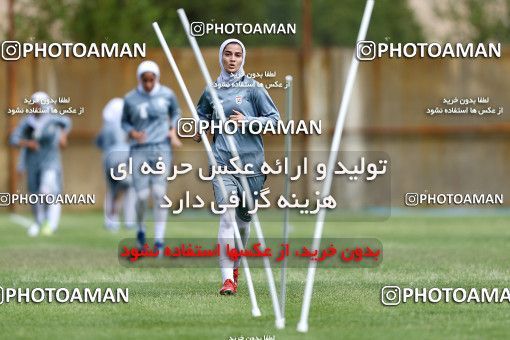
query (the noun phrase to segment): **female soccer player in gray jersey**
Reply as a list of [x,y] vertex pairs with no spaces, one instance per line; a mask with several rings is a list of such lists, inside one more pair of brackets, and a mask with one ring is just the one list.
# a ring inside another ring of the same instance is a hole
[[[246,76],[243,67],[245,61],[246,51],[242,42],[236,39],[227,39],[219,48],[219,63],[222,71],[215,84],[220,101],[227,118],[236,122],[240,125],[256,120],[262,126],[269,124],[276,124],[280,118],[279,113],[268,93],[261,84]],[[260,134],[242,133],[240,128],[237,133],[232,136],[239,153],[241,164],[253,164],[254,174],[247,177],[252,197],[256,198],[263,187],[265,176],[260,170],[264,160],[264,145]],[[227,214],[222,214],[220,220],[218,238],[221,248],[220,261],[223,285],[219,294],[226,295],[235,294],[237,289],[239,261],[232,262],[224,251],[227,243],[234,248],[234,227],[230,222]],[[218,134],[213,136],[212,148],[218,165],[227,166],[234,171],[229,161],[233,156],[230,151],[225,135]],[[214,108],[212,97],[206,90],[201,97],[197,106],[197,112],[201,120],[220,122],[220,118]],[[246,206],[236,208],[236,221],[245,246],[249,236],[251,217]],[[240,179],[237,175],[222,175],[228,195],[235,194],[242,198],[243,190]],[[219,180],[216,176],[213,180],[213,187],[216,204],[223,204],[229,202],[229,197],[224,197],[219,185]],[[199,142],[201,136],[197,134],[194,139]]]
[[106,105],[103,110],[103,126],[95,141],[96,144],[102,151],[104,171],[107,185],[106,190],[104,208],[104,225],[107,230],[114,232],[118,231],[120,224],[120,211],[123,204],[124,222],[126,228],[130,229],[136,226],[134,222],[136,218],[135,214],[136,194],[131,185],[131,176],[119,181],[113,179],[110,173],[112,168],[117,169],[120,163],[126,164],[129,157],[129,147],[127,135],[121,126],[121,120],[124,103],[123,98],[112,98]]
[[[137,69],[138,86],[125,96],[122,118],[122,127],[130,137],[130,155],[132,159],[133,173],[133,183],[137,196],[136,212],[137,216],[136,220],[138,228],[137,237],[139,247],[143,247],[146,243],[144,217],[149,197],[152,191],[153,203],[153,214],[155,230],[155,247],[162,251],[168,210],[161,207],[166,193],[167,179],[171,165],[171,146],[181,147],[181,143],[177,136],[176,130],[177,122],[181,115],[180,108],[173,90],[159,83],[160,73],[158,65],[152,61],[143,61]],[[141,169],[144,162],[159,174],[141,174]],[[158,165],[164,162],[164,172],[160,173]]]
[[[19,124],[13,132],[10,138],[10,144],[24,149],[21,162],[27,173],[28,189],[31,194],[58,195],[62,190],[62,169],[60,153],[60,148],[67,145],[67,135],[71,128],[71,121],[69,117],[51,113],[53,107],[47,94],[43,92],[37,92],[32,95],[34,109],[40,109],[21,120]],[[56,231],[60,217],[61,209],[60,203],[48,204],[38,203],[31,206],[35,219],[35,224],[29,227],[28,234],[32,236],[37,236],[42,227],[43,235],[50,235]]]

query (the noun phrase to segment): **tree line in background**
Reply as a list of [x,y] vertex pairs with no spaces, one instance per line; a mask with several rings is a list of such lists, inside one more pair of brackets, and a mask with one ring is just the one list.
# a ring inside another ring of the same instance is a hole
[[[276,46],[299,47],[302,37],[302,0],[262,0],[258,1],[204,0],[187,1],[183,0],[15,0],[18,8],[15,20],[17,40],[52,41],[109,42],[145,42],[154,48],[159,45],[150,23],[158,21],[171,46],[187,46],[186,38],[176,12],[177,8],[184,7],[190,21],[225,23],[296,23],[297,31],[296,35],[252,35],[236,36],[251,46]],[[510,42],[510,0],[454,0],[447,9],[438,12],[440,20],[449,20],[455,23],[468,23],[471,31],[469,39],[479,43],[492,40]],[[312,39],[315,46],[352,46],[356,38],[365,2],[361,0],[311,0]],[[423,33],[406,0],[377,0],[367,38],[376,41],[405,42],[424,41]],[[199,38],[199,44],[206,46],[217,45],[228,36],[211,34]]]
[[[299,47],[302,36],[302,0],[268,0],[254,1],[210,0],[192,1],[174,0],[16,0],[20,9],[16,16],[16,35],[18,40],[49,41],[76,41],[88,43],[115,42],[146,42],[148,46],[157,47],[159,44],[150,24],[157,20],[171,46],[187,46],[186,38],[176,11],[180,7],[184,8],[190,21],[225,23],[296,23],[296,35],[250,35],[236,36],[250,46],[276,46]],[[355,0],[311,0],[312,38],[314,45],[325,46],[353,46],[358,32],[365,1]],[[423,41],[421,30],[405,0],[377,0],[367,38],[376,41]],[[199,44],[207,46],[220,44],[227,36],[211,34],[199,38]]]
[[460,6],[458,0],[450,0],[445,9],[435,9],[441,18],[448,19],[454,23],[460,25],[467,22],[471,33],[469,39],[477,43],[483,42],[496,41],[504,43],[510,42],[510,0],[464,0]]

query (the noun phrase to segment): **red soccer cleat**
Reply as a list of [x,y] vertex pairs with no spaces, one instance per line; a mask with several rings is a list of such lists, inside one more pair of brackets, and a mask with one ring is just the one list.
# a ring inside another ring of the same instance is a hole
[[237,286],[232,280],[228,279],[226,279],[219,293],[222,295],[232,295],[236,294],[237,290]]
[[234,268],[233,271],[233,276],[234,282],[236,285],[237,287],[238,282],[239,272],[238,268]]

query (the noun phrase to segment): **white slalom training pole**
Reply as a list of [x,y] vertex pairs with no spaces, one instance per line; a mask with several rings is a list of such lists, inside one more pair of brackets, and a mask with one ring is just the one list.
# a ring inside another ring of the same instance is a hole
[[[183,9],[179,9],[177,12],[192,48],[198,63],[207,85],[208,90],[212,96],[213,102],[222,122],[226,122],[226,117],[216,91],[213,85],[212,79],[206,65],[195,38],[190,33],[190,27],[188,19]],[[268,257],[264,257],[263,262],[268,281],[269,289],[275,315],[275,325],[277,329],[283,329],[285,324],[281,314],[275,283],[275,282]],[[262,249],[266,248],[264,237],[261,228],[259,219],[257,214],[253,214],[253,222],[258,239]],[[241,175],[241,184],[243,189],[247,195],[247,203],[250,210],[253,210],[254,203],[248,183],[245,175]],[[231,153],[234,158],[239,157],[239,155],[232,136],[227,134],[226,139]],[[239,158],[236,165],[243,168]]]
[[[165,54],[176,77],[180,87],[184,95],[185,99],[194,119],[198,122],[199,118],[196,109],[179,70],[167,43],[158,25],[155,21],[152,25],[161,44]],[[247,260],[244,256],[241,259],[246,277],[249,294],[252,306],[252,314],[255,318],[261,315],[257,302],[253,284]],[[236,242],[239,249],[243,250],[244,248],[235,217],[234,212],[230,209],[228,209],[229,218],[233,223]],[[204,131],[201,131],[201,136],[204,143],[209,160],[212,166],[218,166],[210,144]],[[227,191],[222,177],[220,174],[219,182],[222,193],[226,198],[227,195]]]
[[34,224],[34,222],[28,218],[21,215],[15,214],[10,214],[10,220],[15,223],[27,229],[33,224]]
[[[281,278],[280,282],[281,288],[280,300],[281,306],[282,316],[285,320],[286,283],[287,256],[285,257],[282,263]],[[292,121],[292,84],[293,80],[292,76],[288,75],[286,77],[286,108],[285,106],[287,121],[288,122]],[[284,212],[283,243],[288,243],[289,231],[289,210],[287,207]],[[285,139],[285,154],[288,164],[291,165],[291,160],[292,138],[291,134],[286,134]],[[290,175],[286,173],[284,187],[284,195],[288,200],[290,197]]]
[[[333,176],[333,172],[340,145],[341,138],[346,116],[357,71],[359,64],[355,50],[351,63],[343,95],[336,125],[328,162],[327,174],[322,193],[323,197],[328,196],[331,190]],[[311,300],[313,290],[314,278],[317,265],[317,261],[310,261],[305,287],[300,320],[297,326],[298,332],[308,332],[308,319]],[[357,42],[365,40],[374,4],[374,0],[367,0],[357,40]],[[317,217],[315,228],[312,250],[319,249],[323,230],[326,209],[321,208]]]

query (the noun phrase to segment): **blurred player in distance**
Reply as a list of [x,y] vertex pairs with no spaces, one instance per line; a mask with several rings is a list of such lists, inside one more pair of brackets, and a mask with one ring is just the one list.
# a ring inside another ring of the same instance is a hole
[[[270,124],[276,124],[280,118],[278,111],[267,91],[253,79],[246,76],[243,68],[246,55],[246,51],[242,42],[236,39],[228,39],[221,44],[219,51],[219,63],[222,71],[216,81],[217,93],[227,118],[240,124],[256,120],[263,126]],[[242,164],[252,164],[255,174],[246,176],[253,199],[257,198],[258,194],[262,190],[266,177],[261,171],[261,167],[264,161],[264,147],[261,135],[237,132],[233,136]],[[219,258],[223,284],[219,294],[226,295],[236,294],[237,290],[240,261],[232,261],[223,251]],[[212,149],[218,165],[228,166],[230,170],[235,170],[229,161],[233,156],[230,150],[225,136],[221,134],[213,135]],[[201,120],[214,121],[219,122],[220,118],[214,108],[211,94],[206,90],[202,95],[197,106],[197,112]],[[220,216],[218,239],[222,250],[226,248],[226,243],[234,248],[234,227],[226,213]],[[249,239],[251,215],[247,206],[236,207],[235,216],[244,246]],[[241,197],[244,191],[242,187],[240,177],[233,175],[222,175],[228,195],[237,195]],[[219,178],[215,177],[212,182],[216,204],[227,204],[230,197],[224,197],[219,184]],[[193,139],[198,142],[202,141],[199,133]]]
[[[39,109],[22,119],[10,136],[10,144],[23,149],[20,155],[24,158],[19,162],[19,169],[27,172],[28,189],[31,194],[37,194],[56,195],[62,193],[62,178],[63,174],[61,161],[60,148],[67,146],[67,136],[71,128],[71,118],[52,113],[53,107],[49,96],[44,92],[37,92],[32,95],[33,108]],[[57,230],[61,212],[61,203],[48,204],[38,203],[31,206],[35,223],[29,227],[28,234],[36,237],[41,230],[43,235],[51,235]]]
[[[161,207],[167,187],[167,177],[171,168],[172,152],[172,147],[178,147],[182,145],[177,135],[176,130],[178,120],[181,116],[181,111],[174,92],[169,88],[160,84],[160,71],[158,65],[152,61],[144,61],[138,66],[137,73],[138,86],[127,94],[124,99],[124,104],[121,122],[122,127],[129,137],[130,143],[130,155],[133,161],[133,185],[137,195],[136,209],[137,239],[139,247],[143,247],[146,242],[145,214],[150,196],[152,194],[155,246],[162,253],[168,209]],[[164,172],[156,174],[142,174],[140,170],[142,165],[146,164],[155,170],[160,162],[164,163]]]
[[107,230],[114,232],[118,231],[120,226],[120,211],[123,210],[124,216],[124,224],[129,230],[135,226],[135,212],[136,194],[131,184],[132,178],[128,177],[123,180],[115,180],[111,175],[111,169],[116,170],[119,164],[128,162],[129,155],[129,147],[127,134],[121,127],[122,112],[124,103],[122,98],[112,98],[106,105],[103,110],[103,126],[95,141],[97,146],[102,150],[104,172],[106,179],[106,188],[104,208],[104,225]]

